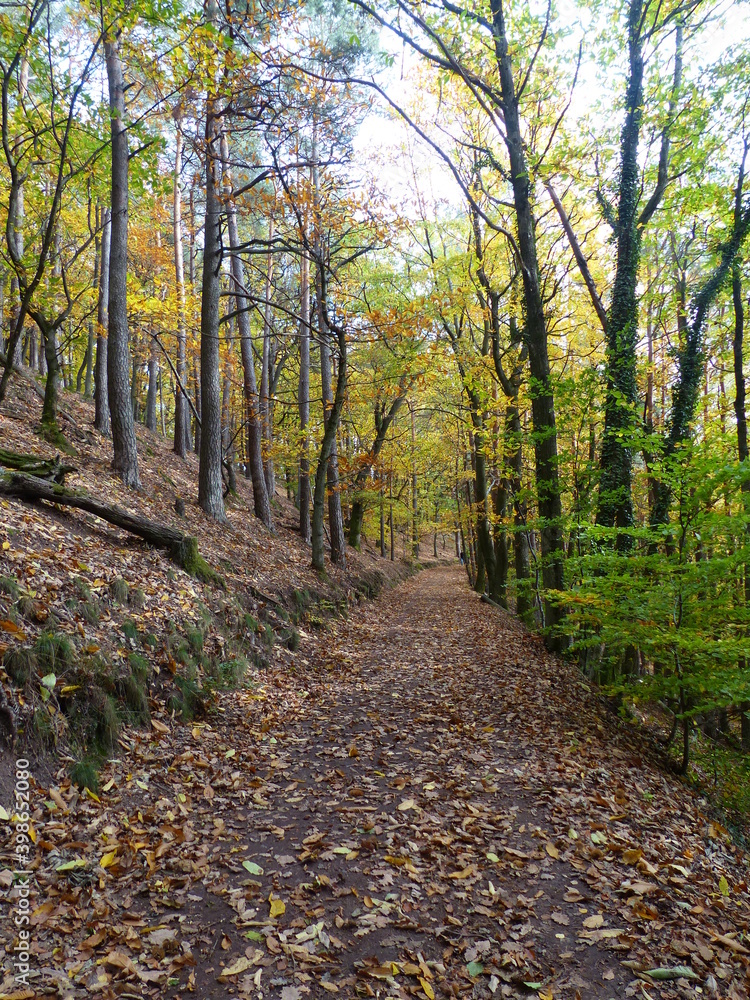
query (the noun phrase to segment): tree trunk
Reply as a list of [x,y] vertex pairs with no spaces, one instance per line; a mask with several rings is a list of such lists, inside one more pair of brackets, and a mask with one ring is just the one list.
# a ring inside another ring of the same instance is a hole
[[[520,257],[521,261],[526,315],[525,334],[529,354],[530,370],[535,387],[532,400],[532,414],[535,443],[535,469],[542,544],[543,580],[546,591],[561,591],[564,587],[564,554],[554,401],[549,364],[546,323],[540,284],[529,174],[525,156],[511,56],[508,48],[502,0],[491,0],[496,59],[498,64],[503,102],[506,146],[509,154]],[[560,620],[559,606],[546,601],[545,622],[547,626],[555,626]]]
[[155,338],[151,335],[149,349],[148,382],[145,426],[151,431],[156,433],[158,428],[157,421],[157,396],[159,373],[159,367],[158,350]]
[[139,488],[137,444],[130,396],[127,297],[128,195],[128,137],[125,124],[124,79],[117,40],[106,39],[104,44],[108,79],[111,120],[111,207],[108,305],[107,368],[108,397],[114,453],[113,470],[128,487]]
[[94,425],[98,431],[107,437],[110,433],[110,417],[108,397],[108,356],[107,344],[110,251],[111,213],[108,208],[100,208],[99,213],[101,229],[101,241],[98,295],[94,400],[95,402],[95,414]]
[[379,523],[380,531],[380,550],[381,558],[385,558],[385,527],[384,504],[384,491],[381,483],[380,495],[379,514],[380,525]]
[[[183,386],[187,386],[187,372],[186,349],[187,336],[186,323],[186,302],[184,272],[184,256],[182,222],[182,200],[180,182],[182,163],[183,137],[179,112],[175,112],[176,134],[175,160],[173,178],[173,224],[175,275],[178,308],[177,323],[178,356],[177,367],[179,378]],[[173,449],[179,457],[185,458],[190,446],[189,417],[189,407],[188,402],[178,383],[175,392],[174,444]]]
[[298,490],[300,521],[300,534],[305,542],[311,541],[309,454],[309,435],[308,431],[310,382],[310,292],[309,258],[303,248],[300,269],[301,318],[300,325],[300,366],[298,396],[298,401],[300,424],[300,444]]
[[[335,441],[346,394],[347,376],[347,349],[345,331],[340,326],[337,330],[339,354],[339,367],[335,395],[323,436],[316,475],[311,536],[312,548],[312,565],[319,573],[324,571],[324,524],[325,486],[328,470],[328,463]],[[321,283],[321,301],[325,316],[327,316],[325,278]]]
[[205,170],[206,184],[201,309],[201,422],[198,501],[202,510],[217,521],[225,521],[222,480],[221,403],[219,333],[220,284],[222,252],[220,187],[221,165],[219,127],[214,104],[216,99],[212,97],[207,101],[205,136]]
[[[617,264],[607,327],[607,385],[597,521],[603,526],[630,529],[634,523],[632,499],[632,453],[627,439],[633,425],[633,408],[637,399],[636,354],[638,335],[638,313],[636,291],[641,242],[637,211],[641,191],[638,149],[643,109],[643,65],[641,32],[642,0],[630,0],[628,11],[629,76],[626,97],[626,114],[621,136],[619,196],[616,231],[617,243]],[[618,548],[630,548],[632,535],[618,535]]]
[[[331,554],[331,561],[345,569],[346,563],[346,540],[344,530],[339,487],[337,445],[336,437],[334,433],[327,465],[327,484]],[[330,334],[326,323],[323,296],[323,285],[322,264],[318,261],[316,277],[316,290],[318,305],[318,327],[320,342],[320,349],[323,419],[324,429],[327,429],[333,400],[331,361],[329,338]]]
[[[269,251],[266,270],[263,336],[261,383],[260,396],[260,410],[264,448],[264,471],[268,495],[272,498],[275,493],[275,477],[272,453],[273,439],[273,408],[271,394],[273,355],[272,346],[273,333],[271,300],[273,288],[273,271],[274,257]],[[272,215],[269,221],[269,242],[274,238],[274,219]]]
[[399,410],[405,401],[407,392],[407,384],[406,379],[402,379],[399,384],[399,394],[393,402],[387,414],[383,414],[383,408],[377,401],[375,405],[375,424],[376,434],[366,462],[360,468],[355,479],[354,488],[354,498],[351,509],[349,524],[349,545],[358,549],[360,545],[360,537],[364,513],[364,501],[359,493],[363,490],[372,470],[375,466],[386,439],[388,431]]
[[416,464],[416,437],[415,414],[414,406],[410,403],[409,407],[411,422],[411,458],[412,472],[411,476],[412,494],[412,556],[416,559],[419,555],[419,534],[418,511],[418,478]]
[[[744,323],[744,309],[741,284],[741,270],[739,260],[735,260],[733,267],[732,293],[735,318],[735,325],[733,341],[733,351],[735,386],[734,408],[736,419],[738,456],[741,463],[747,462],[749,458],[746,409],[746,386],[743,363]],[[742,702],[740,706],[741,744],[744,751],[750,751],[750,702]],[[746,519],[746,533],[750,534],[750,481],[744,479],[742,485],[742,495]],[[744,569],[744,603],[750,606],[750,568],[746,565]],[[738,666],[740,670],[747,671],[747,664],[742,660]]]
[[237,251],[239,244],[236,207],[232,197],[232,185],[229,158],[228,140],[224,134],[221,143],[225,182],[224,193],[227,215],[227,227],[231,254],[230,265],[240,341],[240,350],[244,374],[243,384],[247,418],[248,458],[253,488],[255,514],[269,530],[274,526],[263,464],[262,445],[263,431],[257,387],[252,343],[249,304],[246,300],[245,274],[241,259]]

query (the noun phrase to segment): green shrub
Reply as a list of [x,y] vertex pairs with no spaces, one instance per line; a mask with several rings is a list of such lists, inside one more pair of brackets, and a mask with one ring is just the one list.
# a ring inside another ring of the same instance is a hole
[[157,647],[158,643],[157,637],[152,633],[147,633],[141,638],[141,642],[144,647],[148,647],[153,649]]
[[109,592],[112,599],[117,603],[123,605],[127,603],[129,592],[129,587],[126,581],[119,577],[115,577],[109,585]]
[[46,674],[51,673],[61,674],[73,665],[76,653],[73,643],[65,634],[44,632],[38,636],[34,646],[34,651],[41,671]]
[[176,708],[180,713],[184,721],[190,721],[205,714],[207,710],[210,693],[203,690],[194,677],[183,675],[175,677],[175,684],[179,692]]
[[14,601],[18,599],[20,592],[18,585],[15,580],[9,577],[0,577],[0,593],[4,593]]
[[295,629],[291,629],[290,631],[284,634],[283,639],[287,648],[291,651],[295,651],[299,648],[300,640],[299,632]]
[[196,656],[198,656],[202,653],[204,644],[204,636],[201,630],[197,628],[189,628],[186,635],[188,644],[192,653]]
[[136,588],[130,591],[128,601],[131,607],[138,609],[144,608],[145,602],[145,592],[140,588]]
[[655,529],[633,528],[625,545],[616,530],[591,527],[577,531],[576,554],[565,566],[570,588],[558,598],[566,611],[562,632],[585,673],[611,696],[647,705],[662,705],[676,718],[683,730],[683,769],[687,768],[692,719],[750,701],[750,670],[740,665],[750,663],[750,608],[744,602],[744,577],[750,558],[744,509],[732,509],[725,498],[740,495],[746,473],[739,462],[720,463],[705,444],[686,446],[661,466],[658,473],[669,485],[674,498],[672,523]]
[[131,619],[126,619],[123,621],[122,628],[123,632],[126,638],[133,641],[137,640],[138,636],[138,630],[135,622]]
[[87,789],[95,793],[99,792],[99,777],[97,765],[91,759],[84,759],[73,764],[70,769],[70,777],[72,782],[81,789]]
[[209,671],[209,676],[216,682],[216,686],[222,689],[234,689],[240,686],[246,673],[248,664],[244,658],[236,658],[220,662],[212,661]]
[[53,719],[46,705],[41,705],[34,709],[31,720],[31,731],[33,739],[47,749],[53,748],[57,741],[57,734]]
[[100,607],[97,601],[81,601],[78,605],[78,613],[88,624],[95,625],[98,623],[100,616]]
[[136,653],[131,653],[128,659],[131,673],[143,683],[147,682],[150,674],[150,664],[146,658]]
[[266,624],[263,633],[263,640],[266,646],[270,649],[272,649],[275,643],[275,633],[270,625]]
[[35,621],[39,612],[39,605],[31,596],[23,595],[17,600],[15,607],[20,615],[28,621]]
[[84,601],[90,601],[92,597],[91,590],[87,582],[82,577],[78,576],[73,579],[73,581],[76,591],[80,599]]
[[33,650],[27,647],[14,647],[7,650],[3,658],[3,666],[10,679],[19,687],[23,687],[38,668],[37,659]]
[[123,678],[121,684],[121,697],[127,709],[127,715],[132,722],[139,724],[146,724],[150,718],[148,703],[148,697],[141,678],[132,673]]

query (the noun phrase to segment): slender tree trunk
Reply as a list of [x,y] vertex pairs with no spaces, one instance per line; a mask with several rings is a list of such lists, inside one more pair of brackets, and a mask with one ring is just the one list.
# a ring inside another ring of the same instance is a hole
[[[330,448],[330,455],[327,465],[327,482],[331,552],[331,561],[345,569],[346,561],[346,540],[344,530],[339,487],[337,445],[335,433]],[[322,266],[319,262],[316,277],[316,290],[318,305],[318,326],[320,347],[323,417],[324,429],[327,429],[333,400],[331,361],[329,341],[329,333],[325,319],[323,305]]]
[[411,476],[412,494],[412,556],[416,559],[419,555],[419,550],[418,491],[418,478],[416,464],[416,435],[415,410],[413,405],[409,404],[410,417],[411,421],[411,458],[412,472]]
[[[347,349],[345,331],[339,327],[337,334],[339,353],[339,367],[335,395],[324,432],[315,479],[315,486],[311,532],[312,552],[312,565],[319,573],[324,571],[324,524],[325,490],[329,459],[336,437],[341,413],[343,409],[346,392],[347,378]],[[321,300],[325,310],[327,301],[324,280],[322,281]]]
[[244,374],[243,384],[247,416],[248,456],[253,487],[255,515],[270,529],[274,526],[263,465],[262,444],[263,431],[257,387],[251,333],[249,306],[245,296],[246,288],[244,270],[241,259],[237,251],[239,244],[236,207],[232,196],[228,141],[224,134],[221,143],[225,182],[224,195],[227,214],[227,226],[231,256],[230,264],[240,341],[240,350]]
[[309,442],[308,424],[309,420],[310,374],[310,289],[309,258],[303,249],[300,269],[301,273],[300,288],[301,299],[300,344],[300,366],[298,396],[298,401],[300,424],[300,444],[298,490],[300,521],[300,533],[304,541],[309,542],[311,538],[310,509]]
[[[273,334],[271,299],[273,290],[273,274],[274,256],[269,251],[266,268],[261,385],[260,394],[260,409],[264,447],[264,471],[267,491],[271,499],[275,493],[275,476],[272,452],[273,442],[273,409],[271,397],[273,354],[272,348]],[[274,219],[272,215],[269,221],[269,241],[274,239]]]
[[57,431],[57,417],[60,371],[57,343],[57,330],[55,325],[44,323],[39,316],[35,315],[35,319],[39,327],[46,360],[47,374],[45,384],[45,391],[40,424],[48,435]]
[[[607,330],[607,387],[597,522],[605,526],[631,529],[634,523],[632,499],[632,455],[627,435],[633,426],[633,408],[637,400],[636,351],[638,336],[638,312],[636,292],[641,240],[637,214],[640,192],[640,167],[638,161],[638,150],[643,109],[643,66],[641,30],[642,0],[630,0],[628,11],[629,76],[626,97],[626,114],[621,136],[619,198],[616,232],[617,242],[617,262]],[[618,547],[630,548],[632,535],[618,535]]]
[[[182,198],[180,180],[182,165],[183,137],[179,112],[175,112],[176,132],[175,160],[173,178],[173,231],[175,274],[178,307],[177,324],[178,357],[177,368],[179,379],[183,386],[187,386],[187,370],[186,347],[187,341],[183,235],[182,218]],[[185,458],[190,447],[189,416],[189,404],[178,383],[176,387],[173,449],[179,457]]]
[[100,208],[101,242],[98,294],[96,350],[95,371],[95,416],[94,425],[105,437],[110,435],[110,418],[108,396],[108,341],[107,337],[108,319],[111,213],[108,208]]
[[354,488],[354,499],[352,503],[349,524],[349,545],[359,549],[361,532],[364,514],[364,501],[361,495],[372,471],[376,464],[385,442],[390,427],[406,398],[407,388],[407,379],[402,379],[399,384],[399,392],[386,415],[380,404],[376,402],[374,415],[376,435],[366,462],[360,468],[355,479]]
[[[750,457],[748,446],[748,439],[746,409],[746,386],[743,362],[744,328],[744,309],[741,284],[741,270],[739,260],[734,260],[732,290],[735,321],[733,344],[735,387],[734,409],[736,418],[738,454],[741,463],[746,463]],[[750,752],[750,702],[745,701],[740,706],[741,734],[742,749]],[[746,518],[746,533],[750,535],[750,481],[744,480],[742,484],[742,495]],[[750,568],[746,565],[744,569],[744,603],[750,606]],[[742,660],[739,665],[740,670],[747,670],[747,664]]]
[[389,474],[389,526],[390,548],[390,562],[395,561],[395,540],[394,525],[393,502],[393,463],[391,460],[391,466]]
[[129,370],[130,366],[127,304],[128,189],[128,137],[125,124],[124,80],[117,41],[108,39],[104,42],[108,80],[111,120],[111,205],[108,309],[107,384],[113,444],[113,469],[128,487],[139,488],[137,444],[130,395]]
[[[546,591],[561,591],[564,587],[564,550],[554,401],[549,362],[546,323],[540,283],[529,173],[524,150],[515,80],[507,40],[502,0],[491,0],[496,57],[499,71],[504,110],[505,136],[510,162],[519,249],[521,260],[526,318],[525,333],[529,353],[530,371],[535,387],[532,399],[532,414],[535,443],[536,483],[541,527],[543,580]],[[548,626],[555,626],[560,618],[559,606],[546,601],[545,620]]]
[[215,97],[210,97],[207,103],[205,135],[205,168],[206,184],[201,309],[201,433],[199,472],[199,507],[216,521],[225,521],[222,479],[221,400],[219,334],[220,284],[222,252],[220,184],[221,165],[219,125],[216,115]]
[[159,367],[158,348],[154,337],[150,335],[148,374],[148,382],[146,412],[146,417],[145,422],[148,429],[156,434],[157,431],[157,394],[159,374]]
[[380,516],[380,550],[381,558],[385,558],[385,520],[384,497],[384,490],[381,482],[379,512]]

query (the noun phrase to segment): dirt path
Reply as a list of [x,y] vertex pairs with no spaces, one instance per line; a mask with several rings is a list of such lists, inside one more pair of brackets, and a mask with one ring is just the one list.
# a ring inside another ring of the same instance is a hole
[[[481,604],[456,567],[422,573],[301,647],[297,672],[280,687],[224,697],[221,716],[191,728],[160,721],[151,737],[135,735],[122,760],[114,764],[100,804],[63,788],[40,824],[42,846],[35,930],[40,986],[54,986],[55,995],[305,998],[371,996],[596,998],[698,996],[747,997],[747,867],[718,826],[703,819],[691,794],[644,758],[626,728],[606,721],[577,674],[546,655],[541,645],[508,617]],[[662,984],[635,979],[635,970],[686,967]],[[56,868],[72,857],[88,858],[87,866],[61,874]],[[105,869],[99,858],[115,850]]]

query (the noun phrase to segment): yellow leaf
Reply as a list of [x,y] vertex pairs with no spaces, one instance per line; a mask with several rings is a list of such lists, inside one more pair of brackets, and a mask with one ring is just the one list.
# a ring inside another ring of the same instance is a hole
[[3,550],[7,551],[10,547],[10,542],[6,540],[6,541],[3,542],[2,546]]
[[249,959],[243,956],[238,959],[230,966],[221,970],[219,978],[227,976],[232,976],[241,974],[253,966],[254,963]]
[[636,849],[630,849],[623,852],[622,859],[625,864],[635,864],[642,858],[642,850],[638,848]]
[[111,790],[115,783],[113,777],[101,788],[102,792],[107,792]]
[[398,806],[398,810],[402,811],[417,810],[418,806],[413,798],[409,798],[402,801]]
[[600,927],[603,925],[604,921],[603,915],[599,914],[595,914],[583,920],[583,926],[589,929],[595,929]]
[[428,1000],[435,1000],[435,996],[433,988],[427,980],[419,976],[419,982],[421,986],[423,991],[428,998]]
[[37,841],[37,835],[33,823],[29,820],[29,828],[28,833],[30,838],[35,845]]
[[169,733],[169,727],[157,720],[151,719],[151,724],[154,730],[159,733],[164,734]]
[[4,807],[0,804],[0,820],[5,821],[10,821],[10,815]]
[[559,852],[555,845],[550,842],[545,844],[545,849],[547,853],[551,858],[555,859],[559,858]]
[[270,910],[270,915],[273,919],[284,914],[286,909],[285,904],[282,900],[275,898],[269,896]]
[[474,866],[469,866],[458,872],[450,873],[448,877],[455,880],[463,880],[468,878],[472,876],[475,872]]
[[102,857],[100,861],[100,866],[105,869],[112,866],[114,864],[117,854],[117,849],[106,853]]

